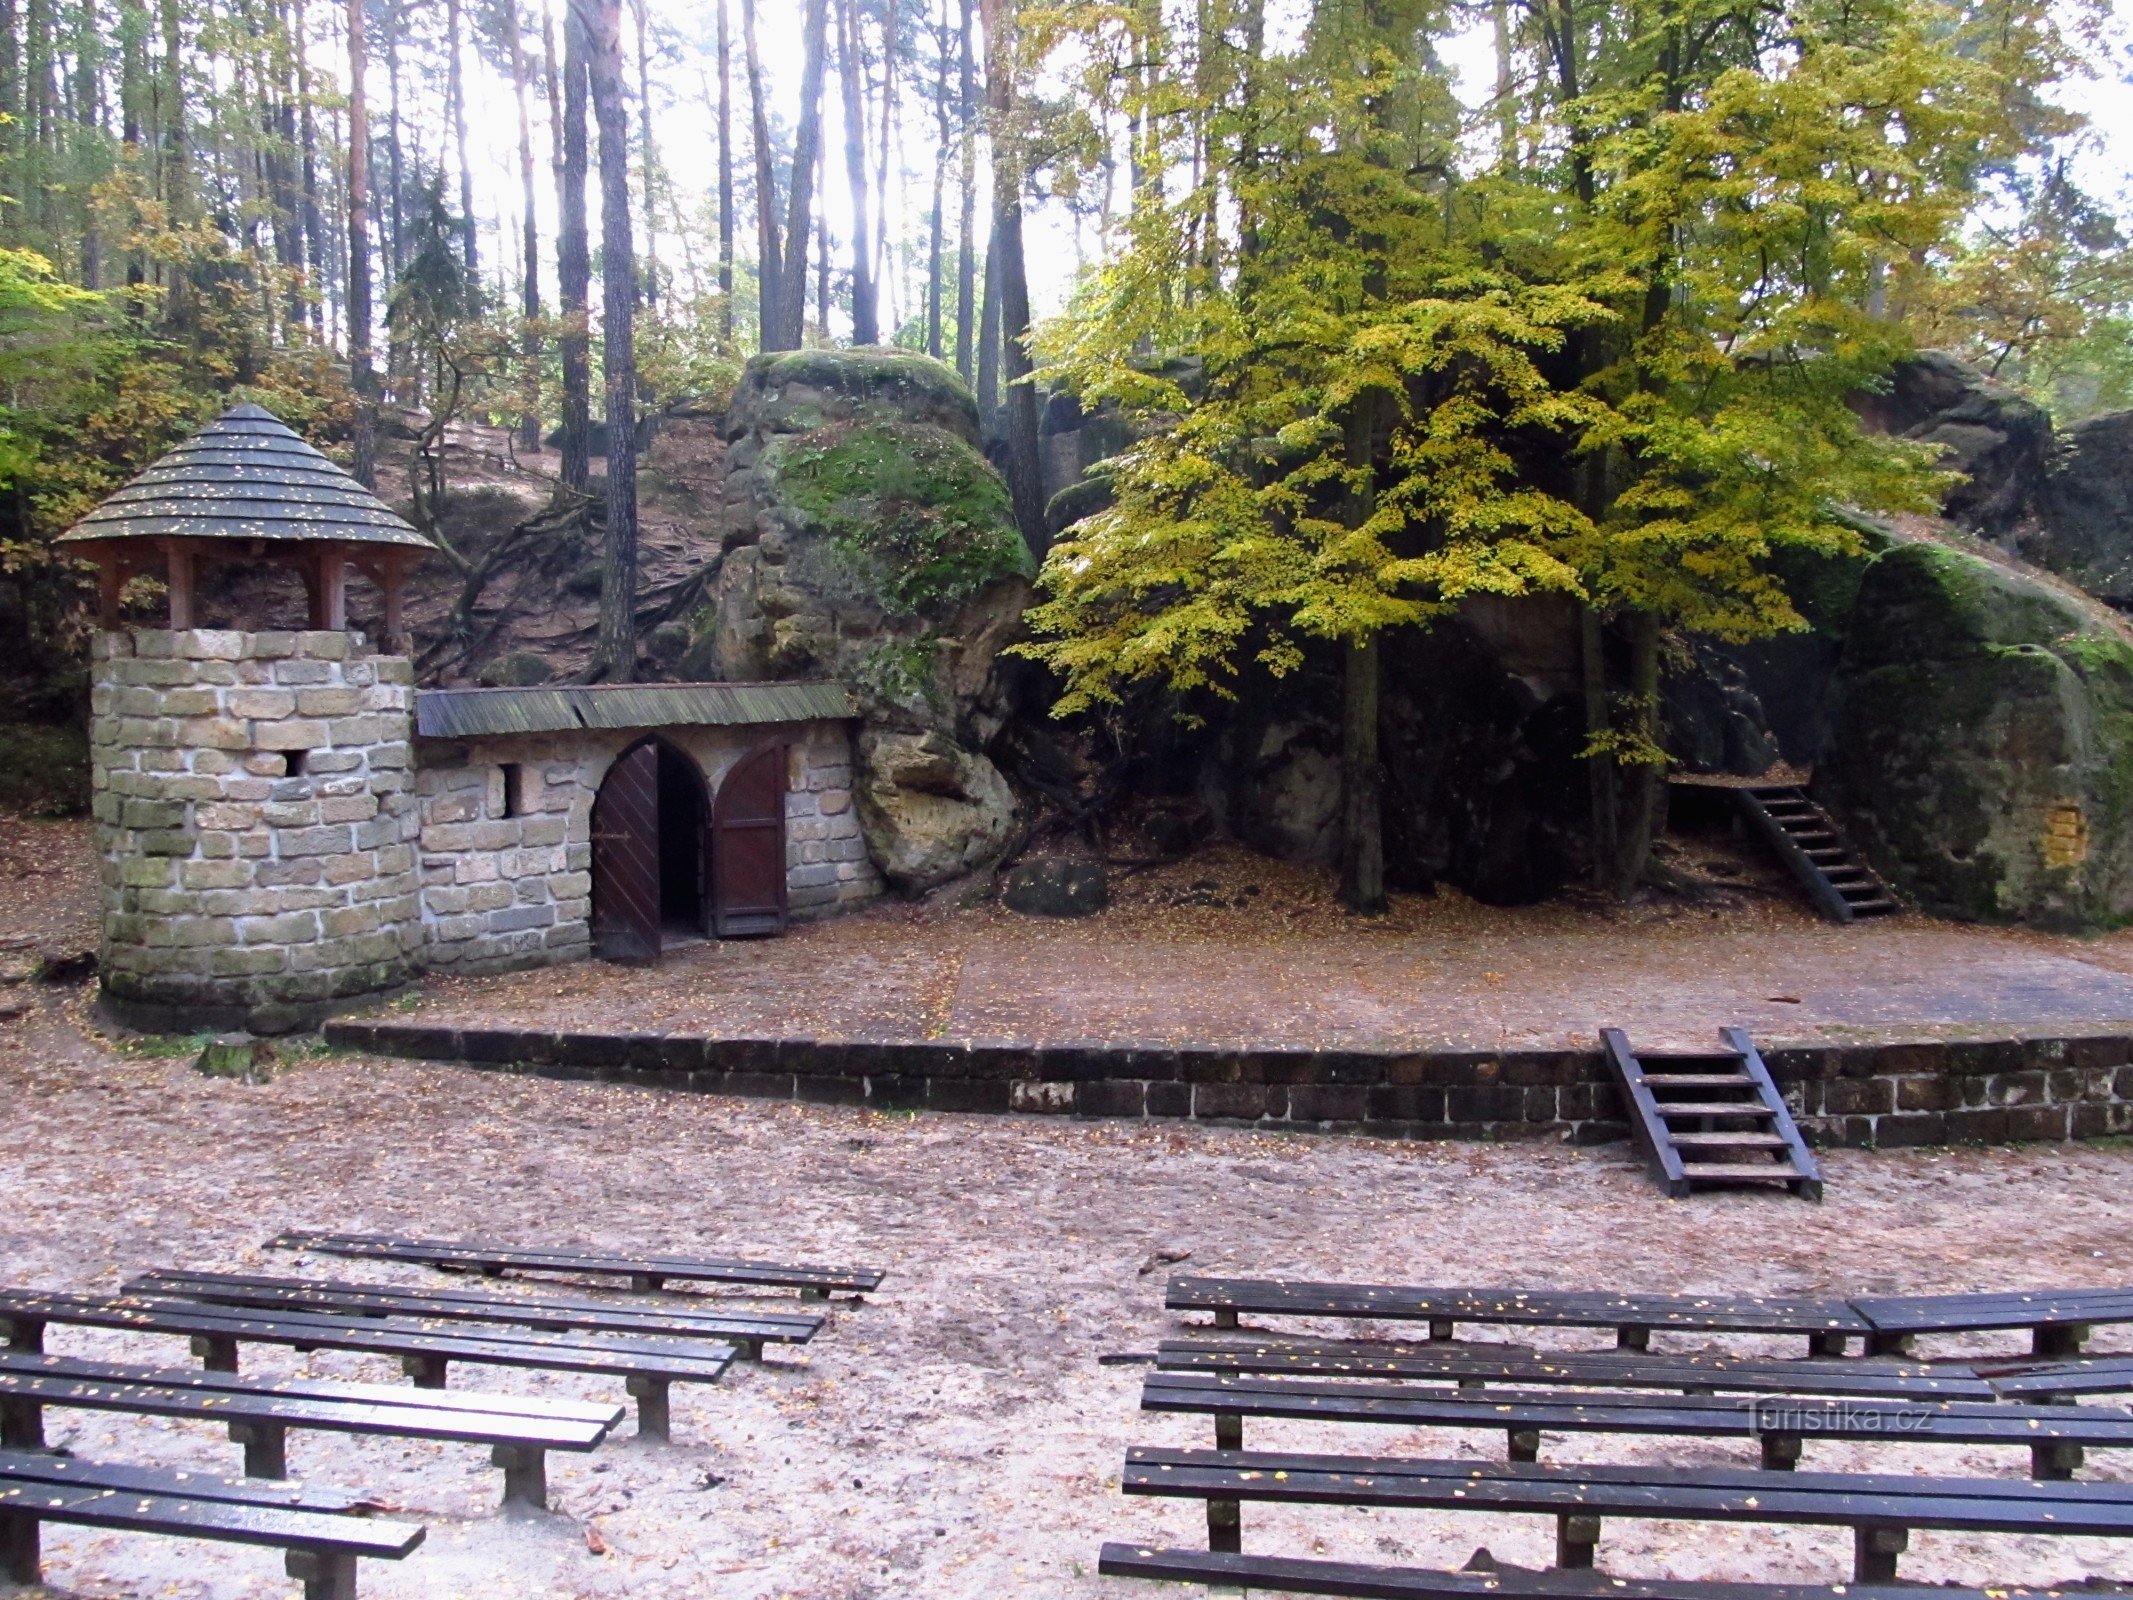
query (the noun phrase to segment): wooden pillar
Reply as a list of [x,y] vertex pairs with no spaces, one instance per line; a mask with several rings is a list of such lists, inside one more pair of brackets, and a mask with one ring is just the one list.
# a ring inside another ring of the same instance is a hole
[[100,626],[107,631],[117,631],[121,625],[121,601],[128,574],[127,564],[117,552],[107,549],[98,557],[99,605]]
[[347,551],[340,543],[332,543],[320,550],[315,557],[315,575],[311,590],[311,628],[315,631],[340,631],[346,628],[346,595]]
[[195,555],[191,547],[180,541],[164,542],[169,606],[169,625],[175,632],[194,628],[194,593]]

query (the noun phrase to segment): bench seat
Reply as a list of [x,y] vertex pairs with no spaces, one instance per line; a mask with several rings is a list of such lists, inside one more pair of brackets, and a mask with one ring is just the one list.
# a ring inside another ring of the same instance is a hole
[[1161,1342],[1156,1365],[1163,1370],[1392,1379],[1474,1385],[1555,1386],[1662,1389],[1683,1392],[1802,1394],[1939,1401],[1992,1402],[2001,1397],[1994,1386],[1965,1368],[1861,1359],[1789,1359],[1631,1352],[1500,1355],[1492,1345],[1322,1340],[1265,1335],[1248,1338],[1180,1338]]
[[1449,1393],[1413,1385],[1250,1377],[1230,1373],[1157,1373],[1145,1379],[1141,1404],[1144,1411],[1212,1415],[1217,1449],[1242,1449],[1245,1417],[1497,1431],[1507,1434],[1510,1461],[1535,1461],[1543,1432],[1743,1439],[1759,1443],[1764,1468],[1787,1471],[1797,1464],[1808,1439],[1887,1443],[2021,1446],[2030,1449],[2032,1477],[2069,1479],[2089,1448],[2133,1448],[2133,1416],[2119,1409],[1795,1396],[1736,1397],[1481,1389]]
[[446,1269],[498,1275],[510,1271],[623,1278],[638,1292],[657,1291],[669,1280],[796,1288],[805,1297],[824,1298],[834,1291],[861,1295],[875,1291],[884,1275],[879,1269],[794,1265],[740,1259],[651,1256],[636,1257],[565,1249],[529,1249],[469,1241],[436,1240],[289,1229],[268,1242],[268,1247],[362,1258],[404,1261]]
[[392,1316],[502,1323],[552,1332],[605,1332],[727,1341],[748,1358],[758,1357],[765,1342],[804,1344],[824,1325],[821,1315],[690,1309],[649,1309],[569,1296],[506,1296],[473,1290],[386,1285],[174,1269],[156,1269],[127,1281],[122,1292],[258,1309],[308,1311],[337,1315]]
[[[1771,1584],[1612,1577],[1593,1572],[1558,1569],[1542,1571],[1501,1567],[1483,1571],[1448,1571],[1324,1560],[1198,1551],[1108,1541],[1100,1550],[1099,1574],[1367,1600],[1919,1600],[1920,1590],[1912,1586]],[[2059,1590],[1997,1587],[1990,1589],[1934,1588],[1931,1600],[2060,1600]]]
[[226,1425],[233,1441],[243,1445],[246,1475],[275,1479],[287,1477],[286,1437],[290,1429],[428,1439],[486,1445],[505,1473],[505,1502],[546,1508],[546,1451],[588,1452],[602,1443],[624,1415],[623,1408],[499,1395],[490,1396],[308,1381],[290,1383],[0,1350],[0,1447],[35,1448],[43,1446],[42,1412],[51,1407],[210,1421]]
[[668,1389],[673,1382],[716,1383],[736,1355],[730,1344],[590,1333],[557,1334],[498,1326],[474,1332],[451,1322],[394,1318],[361,1318],[290,1312],[251,1312],[176,1299],[0,1289],[0,1338],[17,1351],[42,1352],[44,1327],[54,1323],[189,1337],[209,1370],[235,1373],[241,1343],[276,1344],[304,1351],[330,1349],[397,1356],[418,1387],[443,1389],[451,1362],[620,1376],[638,1401],[640,1432],[663,1439],[669,1432]]
[[1168,1281],[1165,1304],[1171,1310],[1210,1310],[1218,1328],[1236,1328],[1240,1314],[1428,1322],[1432,1341],[1450,1341],[1459,1324],[1613,1329],[1619,1349],[1645,1349],[1653,1332],[1805,1334],[1815,1355],[1841,1355],[1847,1338],[1869,1336],[1873,1326],[1843,1300],[1788,1297],[1674,1295],[1446,1287],[1412,1287],[1256,1278],[1219,1278],[1178,1273]]
[[2062,1358],[2079,1353],[2095,1325],[2133,1323],[2133,1288],[2099,1288],[1908,1296],[1857,1297],[1850,1304],[1870,1325],[1869,1350],[1874,1353],[1907,1353],[1919,1335],[1997,1331],[2030,1331],[2035,1355]]
[[0,1575],[23,1585],[41,1582],[40,1525],[47,1522],[274,1547],[285,1551],[287,1572],[303,1582],[306,1600],[354,1600],[358,1559],[402,1559],[423,1542],[423,1527],[369,1518],[367,1501],[339,1491],[141,1467],[100,1464],[30,1452],[0,1451]]
[[1122,1484],[1126,1493],[1206,1500],[1211,1550],[1239,1550],[1242,1501],[1549,1514],[1557,1518],[1559,1567],[1592,1568],[1602,1522],[1608,1517],[1849,1527],[1854,1533],[1856,1582],[1892,1583],[1911,1529],[2119,1537],[2133,1535],[2133,1484],[1954,1478],[1886,1474],[1772,1473],[1755,1469],[1525,1464],[1358,1456],[1140,1448],[1129,1451]]

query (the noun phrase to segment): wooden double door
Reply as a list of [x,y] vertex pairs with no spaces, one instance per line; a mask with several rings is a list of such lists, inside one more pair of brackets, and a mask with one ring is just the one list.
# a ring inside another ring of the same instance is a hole
[[592,811],[592,930],[595,954],[603,960],[639,964],[655,963],[669,940],[703,934],[721,938],[778,934],[786,927],[786,745],[772,742],[750,752],[730,769],[714,795],[695,761],[659,738],[647,738],[625,750],[608,769]]

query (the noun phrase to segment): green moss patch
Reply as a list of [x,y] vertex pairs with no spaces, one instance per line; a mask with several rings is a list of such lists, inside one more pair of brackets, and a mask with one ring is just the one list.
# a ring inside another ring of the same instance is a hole
[[973,393],[951,366],[919,353],[883,349],[812,349],[761,356],[760,380],[771,387],[797,383],[860,397],[930,395],[952,406],[976,407]]
[[774,465],[777,493],[785,503],[828,532],[847,555],[869,567],[889,608],[908,613],[954,607],[997,578],[1031,571],[1029,552],[1013,522],[1007,487],[980,454],[944,429],[904,422],[863,421],[826,427],[777,450]]

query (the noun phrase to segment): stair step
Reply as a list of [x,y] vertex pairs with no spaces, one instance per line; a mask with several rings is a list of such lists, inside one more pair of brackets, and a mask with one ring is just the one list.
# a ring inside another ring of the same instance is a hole
[[1751,1163],[1699,1163],[1684,1165],[1684,1177],[1691,1181],[1794,1181],[1808,1177],[1788,1163],[1755,1164]]
[[1646,1084],[1653,1089],[1666,1088],[1700,1089],[1721,1088],[1755,1089],[1757,1085],[1753,1077],[1745,1073],[1733,1074],[1657,1074],[1646,1072]]
[[1902,906],[1889,898],[1855,903],[1850,907],[1854,915],[1884,916],[1901,912]]
[[1788,1149],[1791,1141],[1782,1134],[1757,1132],[1698,1132],[1678,1131],[1671,1134],[1674,1144],[1685,1151],[1708,1148],[1751,1148]]
[[1756,1099],[1736,1102],[1668,1101],[1655,1101],[1662,1117],[1747,1117],[1771,1121],[1774,1115]]

